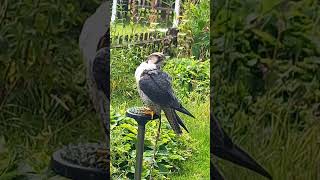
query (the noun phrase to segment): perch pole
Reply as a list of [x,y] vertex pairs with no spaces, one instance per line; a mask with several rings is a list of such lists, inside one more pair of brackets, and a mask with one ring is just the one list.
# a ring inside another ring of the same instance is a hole
[[[130,117],[134,119],[135,119],[138,124],[138,131],[136,149],[136,164],[135,171],[134,180],[141,180],[142,169],[143,159],[144,146],[145,130],[145,125],[153,118],[149,115],[145,115],[142,110],[144,109],[141,107],[132,107],[134,108],[129,108],[126,113],[126,116]],[[159,117],[158,115],[154,115],[153,120],[156,119],[160,118]]]

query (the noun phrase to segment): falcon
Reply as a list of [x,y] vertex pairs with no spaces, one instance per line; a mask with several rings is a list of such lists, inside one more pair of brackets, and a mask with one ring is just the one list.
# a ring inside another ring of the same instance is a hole
[[161,68],[164,63],[165,57],[163,53],[156,52],[149,55],[146,61],[141,63],[137,68],[135,72],[135,77],[138,89],[139,94],[142,100],[145,105],[144,113],[152,116],[152,119],[155,114],[161,117],[161,110],[163,110],[170,125],[175,133],[179,135],[182,134],[182,128],[189,132],[184,123],[182,119],[178,116],[177,111],[181,112],[194,118],[194,117],[188,110],[183,107],[175,95],[172,88],[172,79],[167,73],[162,71]]
[[[272,176],[262,167],[251,157],[243,150],[238,146],[232,142],[232,141],[225,132],[220,126],[218,122],[218,121],[214,115],[211,115],[210,120],[211,118],[211,143],[213,146],[213,148],[211,148],[211,153],[216,156],[229,161],[238,165],[242,166],[255,172],[269,179],[272,179]],[[213,179],[217,180],[221,180],[225,179],[223,177],[218,170],[213,164],[211,160],[211,164],[212,168],[211,168]]]

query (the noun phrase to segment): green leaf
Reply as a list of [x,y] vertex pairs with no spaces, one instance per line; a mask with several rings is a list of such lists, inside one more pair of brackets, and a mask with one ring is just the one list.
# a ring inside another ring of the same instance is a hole
[[275,6],[279,5],[282,1],[283,0],[263,0],[261,6],[262,4],[262,14],[264,14],[271,10],[275,8]]
[[262,40],[267,42],[271,44],[272,45],[276,46],[277,44],[277,39],[273,37],[273,36],[266,32],[262,31],[258,29],[252,29],[252,30],[255,34],[261,38],[262,38]]

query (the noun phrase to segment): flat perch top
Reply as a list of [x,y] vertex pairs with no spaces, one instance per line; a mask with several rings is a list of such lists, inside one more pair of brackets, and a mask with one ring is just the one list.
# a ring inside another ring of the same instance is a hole
[[146,114],[143,112],[144,108],[145,107],[133,107],[129,108],[126,112],[126,116],[134,119],[139,123],[146,123],[150,120],[154,120],[159,118],[159,115],[155,114],[152,119],[151,115]]

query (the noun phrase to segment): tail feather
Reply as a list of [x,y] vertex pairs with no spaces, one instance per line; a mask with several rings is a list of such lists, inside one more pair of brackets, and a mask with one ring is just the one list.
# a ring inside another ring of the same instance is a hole
[[176,110],[190,116],[194,118],[195,118],[190,112],[181,105],[180,106],[179,108],[176,108]]
[[178,115],[175,111],[174,109],[173,112],[175,115],[176,119],[181,126],[189,133],[189,132],[183,121]]
[[211,164],[211,169],[210,167],[211,172],[211,176],[212,175],[214,180],[224,180],[223,176],[221,174],[217,168],[216,169],[215,165]]
[[182,132],[181,128],[179,124],[179,120],[178,122],[177,117],[174,111],[176,110],[169,108],[163,108],[163,110],[170,125],[175,133],[179,135],[183,133]]
[[239,147],[237,145],[233,144],[233,148],[227,147],[217,147],[215,150],[215,155],[223,159],[230,161],[243,167],[247,168],[256,172],[268,178],[268,179],[272,179],[272,176],[260,165],[250,156],[243,150]]

